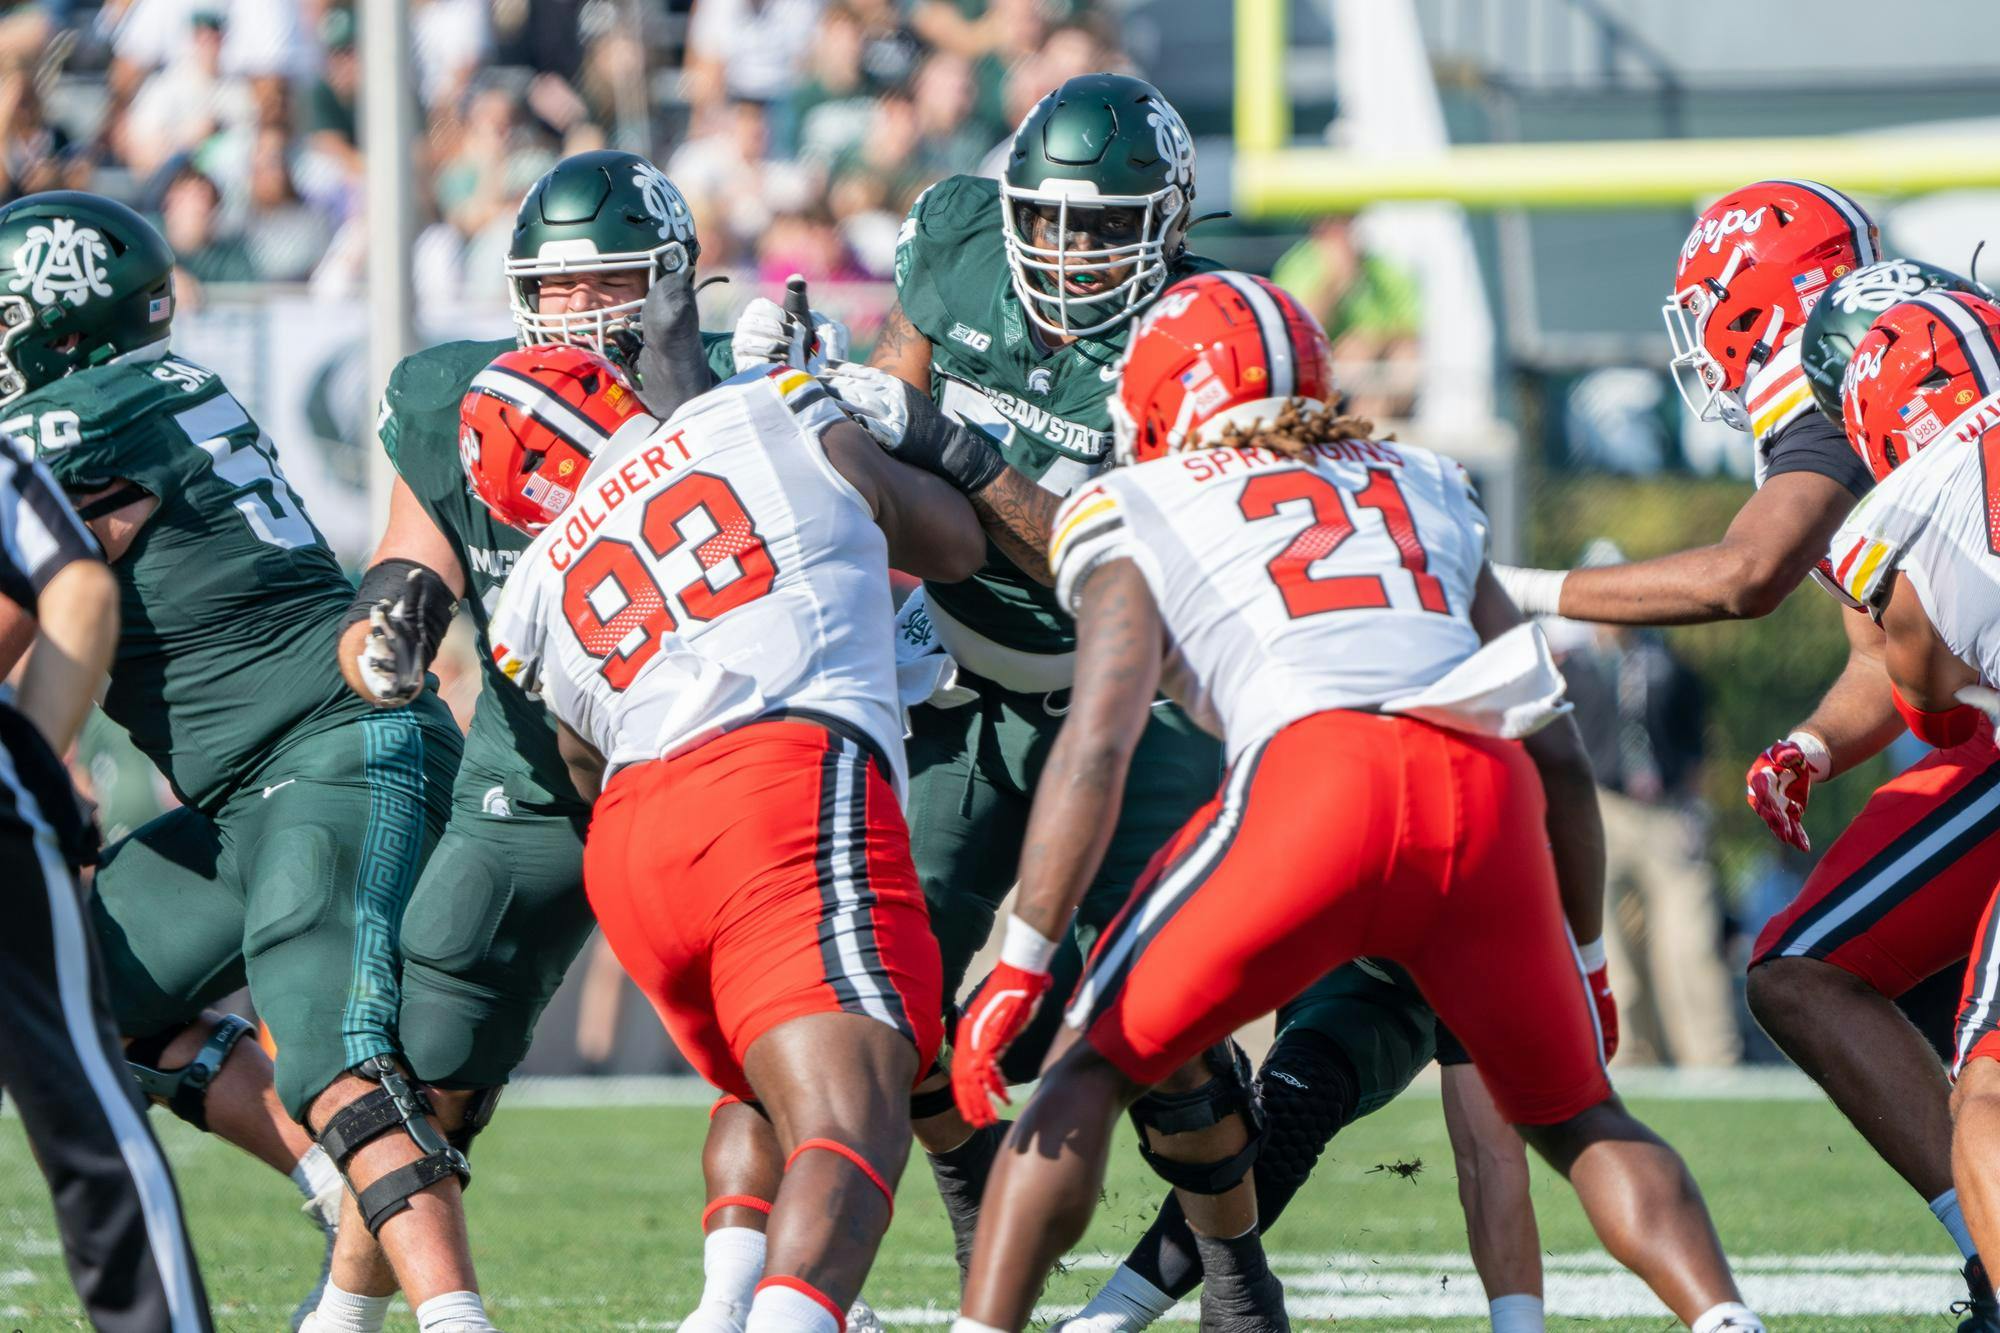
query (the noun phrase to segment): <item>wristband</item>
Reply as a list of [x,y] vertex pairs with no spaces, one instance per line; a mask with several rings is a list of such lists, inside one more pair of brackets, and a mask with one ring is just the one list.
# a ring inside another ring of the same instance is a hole
[[1808,731],[1799,730],[1791,733],[1785,739],[1800,750],[1812,778],[1816,781],[1826,780],[1831,775],[1831,757],[1829,749],[1820,737]]
[[449,628],[458,601],[440,575],[421,563],[392,557],[379,562],[364,573],[355,597],[342,621],[341,630],[368,620],[375,605],[382,600],[392,604],[407,599],[405,618],[418,635],[419,663],[427,669]]
[[1593,973],[1604,969],[1607,964],[1604,942],[1601,936],[1585,944],[1577,944],[1577,951],[1586,972]]
[[1059,944],[1042,935],[1017,914],[1010,914],[1006,925],[1000,957],[1001,962],[1025,972],[1040,975],[1046,975]]
[[1524,616],[1559,616],[1561,590],[1571,571],[1516,568],[1510,570],[1502,580],[1503,586]]
[[965,495],[972,495],[981,491],[1007,470],[1007,463],[992,438],[976,428],[953,422],[938,451],[940,473]]

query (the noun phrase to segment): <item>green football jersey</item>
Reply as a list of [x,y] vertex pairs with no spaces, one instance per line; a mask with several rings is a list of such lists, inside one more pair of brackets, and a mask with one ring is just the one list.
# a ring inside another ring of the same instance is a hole
[[182,802],[205,810],[217,807],[281,745],[371,713],[337,671],[334,640],[355,588],[283,477],[272,443],[214,372],[174,356],[98,366],[53,382],[17,400],[1,429],[35,441],[38,455],[69,491],[96,489],[120,478],[138,484],[160,501],[125,555],[113,565],[121,592],[121,631],[104,709],[167,776]]
[[[1108,466],[1111,444],[1108,404],[1132,322],[1048,352],[1032,333],[1012,284],[1004,248],[998,182],[962,174],[940,181],[919,196],[903,226],[896,256],[897,297],[907,319],[931,343],[932,395],[949,416],[995,435],[1008,462],[1048,490],[1065,495]],[[970,629],[1009,648],[1029,653],[1066,653],[1075,647],[1073,623],[1057,606],[1051,590],[1032,580],[989,543],[987,566],[972,579],[958,584],[927,584],[930,603]],[[1168,282],[1218,267],[1209,261],[1186,255],[1169,271]]]
[[[574,814],[588,809],[574,789],[556,745],[554,722],[542,704],[508,681],[493,663],[489,635],[490,614],[518,555],[533,539],[494,518],[471,489],[462,467],[458,445],[460,402],[475,376],[496,357],[515,348],[514,340],[449,342],[405,357],[393,370],[378,420],[378,435],[396,471],[451,544],[467,580],[467,609],[473,620],[485,686],[477,702],[461,765],[470,780],[482,780],[503,792],[510,807]],[[702,334],[711,369],[722,379],[735,373],[728,333]]]

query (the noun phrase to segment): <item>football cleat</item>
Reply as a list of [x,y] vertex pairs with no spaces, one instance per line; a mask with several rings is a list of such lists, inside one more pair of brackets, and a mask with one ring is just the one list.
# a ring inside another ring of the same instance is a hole
[[1876,226],[1857,203],[1839,191],[1809,181],[1777,180],[1754,183],[1723,197],[1698,217],[1680,252],[1672,292],[1662,308],[1673,351],[1669,366],[1684,402],[1701,420],[1722,419],[1739,429],[1749,429],[1749,415],[1741,396],[1752,378],[1793,333],[1798,332],[1828,286],[1858,268],[1875,263],[1880,253]]
[[846,1333],[886,1333],[886,1327],[876,1312],[863,1297],[857,1296],[848,1312],[845,1325]]
[[1975,1255],[1967,1263],[1963,1271],[1968,1290],[1968,1297],[1952,1305],[1951,1313],[1965,1316],[1957,1326],[1957,1333],[2000,1333],[2000,1305],[1980,1257]]
[[1966,293],[1932,292],[1893,306],[1877,318],[1852,355],[1842,382],[1843,419],[1849,442],[1878,481],[1934,441],[1943,438],[1977,439],[2000,422],[2000,306]]

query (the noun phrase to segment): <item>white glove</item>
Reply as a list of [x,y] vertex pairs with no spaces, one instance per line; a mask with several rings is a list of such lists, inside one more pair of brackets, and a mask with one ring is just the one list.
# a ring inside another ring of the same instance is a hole
[[822,383],[847,412],[893,455],[900,447],[910,426],[908,390],[903,381],[886,370],[870,366],[844,362],[826,368],[819,376]]
[[1493,563],[1490,567],[1497,581],[1522,613],[1528,616],[1558,616],[1561,590],[1569,571],[1532,569]]
[[762,296],[751,299],[740,315],[732,336],[732,352],[738,370],[758,365],[780,363],[817,373],[829,362],[843,360],[849,348],[849,333],[844,325],[821,312],[810,311],[813,346],[808,354],[806,331],[795,324],[778,303]]
[[375,703],[384,707],[398,707],[408,704],[422,692],[425,682],[424,666],[419,660],[414,636],[404,633],[391,602],[383,598],[370,609],[370,630],[356,659],[359,676]]

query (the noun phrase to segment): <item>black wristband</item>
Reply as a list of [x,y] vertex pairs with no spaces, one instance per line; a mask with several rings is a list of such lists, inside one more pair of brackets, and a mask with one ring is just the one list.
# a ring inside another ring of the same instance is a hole
[[417,637],[421,664],[427,669],[448,629],[458,601],[439,574],[418,562],[391,557],[376,564],[363,574],[357,593],[342,622],[342,631],[354,624],[369,619],[377,602],[404,603],[402,618]]
[[994,481],[1008,466],[996,443],[984,432],[962,423],[951,423],[951,430],[939,452],[941,474],[966,495],[976,494]]

